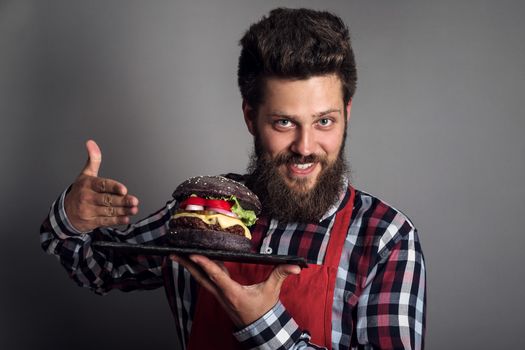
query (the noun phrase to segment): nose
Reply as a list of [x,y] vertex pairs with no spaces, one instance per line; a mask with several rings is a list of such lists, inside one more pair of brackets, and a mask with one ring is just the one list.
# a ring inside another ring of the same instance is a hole
[[312,131],[307,128],[303,127],[298,129],[296,133],[295,138],[291,146],[291,150],[295,153],[300,155],[305,156],[311,155],[314,151],[314,136]]

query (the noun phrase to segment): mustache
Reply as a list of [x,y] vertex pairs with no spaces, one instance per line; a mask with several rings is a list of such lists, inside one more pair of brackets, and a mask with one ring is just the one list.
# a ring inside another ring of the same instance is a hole
[[[256,147],[251,155],[246,184],[252,191],[258,195],[263,205],[263,214],[284,222],[315,222],[321,219],[331,205],[335,203],[339,197],[344,183],[343,176],[347,170],[344,158],[341,151],[336,160],[331,162],[323,155],[314,154],[303,156],[292,151],[286,150],[272,157],[267,153],[256,154]],[[306,184],[300,179],[296,179],[295,186],[291,187],[285,181],[278,169],[279,164],[298,163],[309,163],[316,162],[325,163],[313,188],[305,189]]]
[[274,165],[276,166],[289,164],[302,163],[320,163],[323,165],[327,165],[328,161],[326,157],[315,154],[307,155],[309,156],[304,156],[291,152],[285,152],[287,153],[282,153],[276,156],[273,160]]

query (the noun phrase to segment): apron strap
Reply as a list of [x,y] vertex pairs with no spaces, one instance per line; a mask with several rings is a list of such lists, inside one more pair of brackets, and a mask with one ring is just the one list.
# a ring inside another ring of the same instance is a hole
[[339,266],[342,251],[348,232],[348,228],[349,228],[353,210],[355,195],[355,189],[349,185],[350,197],[344,207],[336,215],[334,224],[330,232],[331,235],[325,255],[324,264],[336,268]]

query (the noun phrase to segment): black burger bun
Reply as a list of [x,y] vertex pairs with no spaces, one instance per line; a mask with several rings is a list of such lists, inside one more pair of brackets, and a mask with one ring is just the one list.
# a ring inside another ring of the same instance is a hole
[[251,241],[246,237],[223,232],[219,231],[205,230],[179,229],[181,230],[172,231],[170,242],[178,247],[188,248],[221,250],[225,251],[240,252],[248,252],[252,251]]
[[235,195],[242,207],[247,210],[253,210],[257,216],[261,211],[261,204],[257,196],[243,184],[228,178],[221,176],[196,176],[188,179],[181,183],[175,190],[172,195],[173,197],[179,201],[193,194],[200,196],[229,197],[231,195]]

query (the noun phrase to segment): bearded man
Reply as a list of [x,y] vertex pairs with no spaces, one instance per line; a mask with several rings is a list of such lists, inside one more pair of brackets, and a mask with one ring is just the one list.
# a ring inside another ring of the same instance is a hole
[[254,149],[247,176],[228,175],[244,182],[261,198],[263,213],[252,232],[254,245],[260,253],[294,255],[305,258],[309,267],[302,270],[296,265],[269,266],[265,265],[215,262],[203,256],[138,259],[132,255],[116,258],[90,246],[94,238],[156,244],[168,233],[168,222],[178,204],[173,200],[162,210],[120,232],[108,226],[130,223],[128,217],[137,213],[138,199],[128,193],[124,185],[113,180],[97,177],[102,154],[95,142],[87,141],[88,163],[72,186],[59,197],[41,228],[41,240],[44,249],[51,254],[57,255],[74,280],[102,295],[115,288],[126,290],[165,287],[175,319],[178,338],[186,349],[229,348],[288,349],[422,349],[424,342],[425,316],[425,265],[416,229],[404,215],[384,202],[350,186],[344,156],[344,147],[356,81],[356,70],[348,30],[340,18],[330,13],[303,9],[277,9],[251,26],[241,41],[238,75],[245,123],[254,140]]

